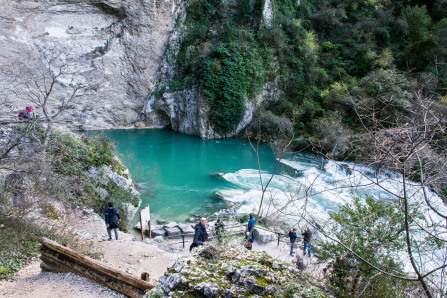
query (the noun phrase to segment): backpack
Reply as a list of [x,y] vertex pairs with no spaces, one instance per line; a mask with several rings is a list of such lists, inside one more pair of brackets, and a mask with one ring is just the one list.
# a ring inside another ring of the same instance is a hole
[[109,228],[112,229],[118,228],[119,227],[119,223],[116,215],[117,213],[116,209],[115,209],[110,210],[109,208],[108,218]]

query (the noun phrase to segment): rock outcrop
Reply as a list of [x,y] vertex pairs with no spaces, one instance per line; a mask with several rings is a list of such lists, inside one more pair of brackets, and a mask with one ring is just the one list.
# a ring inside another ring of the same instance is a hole
[[[155,127],[168,127],[174,130],[185,133],[199,136],[203,138],[216,138],[229,137],[237,135],[252,121],[255,106],[251,101],[246,98],[244,99],[245,111],[241,120],[234,130],[225,135],[221,135],[214,130],[209,120],[208,114],[210,107],[206,100],[202,97],[197,86],[193,86],[180,90],[170,87],[175,75],[176,58],[180,48],[180,44],[182,40],[186,35],[188,31],[185,21],[186,16],[185,7],[183,6],[180,12],[177,20],[177,24],[171,37],[159,72],[157,81],[143,109],[142,116],[142,122],[144,126]],[[264,100],[261,96],[260,100]]]
[[172,32],[180,5],[181,0],[121,0],[99,0],[73,1],[69,0],[19,1],[6,0],[0,2],[0,84],[1,89],[10,91],[6,98],[3,93],[0,111],[0,117],[4,120],[14,120],[18,111],[28,105],[36,107],[36,113],[42,117],[42,111],[27,97],[23,95],[24,81],[33,79],[39,70],[34,67],[26,68],[38,58],[50,54],[56,54],[59,60],[70,62],[69,76],[59,78],[51,97],[50,110],[55,112],[61,98],[66,97],[71,80],[86,86],[73,101],[72,108],[57,120],[68,127],[85,129],[98,128],[128,127],[134,124],[138,119],[146,98],[154,85],[158,68],[162,61],[168,39]]
[[202,246],[190,257],[180,258],[160,279],[158,286],[153,291],[162,291],[167,295],[175,297],[181,297],[187,294],[199,297],[245,297],[254,295],[271,297],[276,294],[282,294],[286,290],[288,295],[293,293],[300,294],[296,297],[329,297],[322,286],[310,283],[304,279],[299,269],[286,263],[278,262],[264,252],[260,253],[248,251],[241,245],[236,244],[224,247],[212,246]]
[[[62,76],[58,76],[48,102],[49,113],[53,115],[58,113],[62,101],[72,96],[73,86],[82,86],[70,104],[70,108],[54,121],[71,129],[105,129],[130,127],[167,128],[205,138],[230,137],[241,133],[253,119],[256,107],[261,101],[275,99],[278,95],[277,82],[269,82],[256,99],[252,100],[245,99],[245,111],[241,121],[233,130],[225,135],[220,135],[213,129],[208,117],[210,108],[196,85],[178,90],[171,84],[175,74],[175,65],[180,43],[188,30],[185,24],[187,0],[84,0],[37,1],[33,0],[15,1],[7,0],[0,2],[0,87],[4,92],[0,101],[0,118],[5,122],[15,121],[19,110],[32,105],[37,115],[43,117],[43,111],[29,93],[26,86],[34,86],[36,81],[42,80],[41,70],[48,70],[48,57],[54,57],[52,68],[57,70],[61,64],[67,65]],[[264,12],[265,23],[270,23],[273,14],[270,3]],[[44,87],[33,94],[45,94]]]

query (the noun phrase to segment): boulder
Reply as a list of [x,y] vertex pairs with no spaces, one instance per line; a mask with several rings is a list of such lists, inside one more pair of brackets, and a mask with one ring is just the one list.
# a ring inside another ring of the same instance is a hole
[[184,234],[194,234],[195,231],[194,230],[190,225],[186,224],[179,224],[178,226],[180,229],[183,235]]
[[203,293],[205,297],[216,297],[219,295],[220,291],[220,289],[218,285],[213,283],[207,283],[203,282],[201,283],[196,284],[198,285],[193,286],[193,288],[195,291]]
[[213,284],[211,283],[204,287],[204,295],[207,297],[217,297],[219,294],[220,293],[220,289],[217,284]]
[[178,273],[180,272],[187,262],[187,260],[183,258],[182,258],[178,260],[177,260],[173,267],[174,271]]
[[276,234],[272,232],[266,231],[262,229],[255,228],[253,233],[254,233],[255,240],[263,244],[271,242],[277,240],[277,236]]
[[171,227],[173,228],[167,227],[164,228],[164,229],[166,232],[167,236],[172,236],[181,235],[181,233],[180,229],[176,226],[177,227]]
[[253,277],[248,277],[246,278],[241,278],[239,282],[241,285],[249,291],[252,291],[254,288],[255,282],[256,284],[256,279]]
[[175,222],[170,222],[170,223],[163,226],[163,228],[173,228],[178,227],[178,224]]
[[163,236],[163,237],[166,236],[167,233],[166,230],[162,229],[154,229],[156,230],[151,230],[151,235],[152,237]]
[[276,293],[274,292],[277,292],[277,288],[273,286],[267,285],[269,286],[266,286],[264,293],[268,295],[272,295]]
[[171,290],[175,290],[180,289],[185,285],[186,285],[188,281],[187,282],[186,278],[177,273],[173,273],[175,274],[169,275],[170,276],[165,275],[161,277],[159,283],[160,283],[160,287],[166,292],[170,292]]

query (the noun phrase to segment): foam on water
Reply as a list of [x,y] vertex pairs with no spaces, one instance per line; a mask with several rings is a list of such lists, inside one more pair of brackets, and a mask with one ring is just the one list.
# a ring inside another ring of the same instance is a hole
[[[337,210],[339,205],[352,202],[354,197],[368,195],[380,200],[396,200],[396,196],[403,196],[404,191],[401,175],[388,171],[377,171],[362,165],[346,162],[342,164],[329,160],[325,161],[322,165],[312,164],[307,161],[303,162],[295,160],[283,159],[282,163],[302,174],[294,178],[283,173],[275,175],[265,195],[264,204],[264,213],[267,209],[269,214],[286,219],[293,223],[299,220],[299,214],[305,206],[310,214],[319,221],[324,221],[329,217],[328,212]],[[231,173],[226,174],[222,177],[240,188],[222,191],[224,197],[237,205],[237,212],[246,213],[257,211],[262,193],[257,169],[244,169]],[[425,204],[422,188],[416,182],[406,181],[406,189],[410,203],[415,204],[416,208],[426,216],[428,223],[421,221],[420,224],[425,228],[442,232],[441,237],[447,240],[447,234],[434,225],[444,226],[446,220],[439,216]],[[437,250],[432,258],[421,256],[425,270],[429,270],[442,264],[442,252]],[[440,212],[447,215],[447,207],[439,197],[428,189],[425,189],[428,198],[433,206]],[[410,263],[406,257],[406,253],[395,252],[395,258],[408,272],[412,271]],[[271,173],[261,172],[262,180],[266,183],[270,177]],[[424,241],[425,233],[412,235],[420,241]],[[291,198],[302,198],[291,203]],[[308,195],[303,194],[305,189]]]
[[[313,209],[313,214],[322,220],[328,219],[328,211],[336,211],[339,205],[352,202],[353,197],[369,195],[379,200],[395,200],[397,196],[403,196],[402,176],[388,171],[376,171],[363,165],[347,162],[342,164],[330,160],[324,161],[323,166],[317,168],[315,164],[311,164],[307,161],[303,162],[288,159],[284,159],[280,162],[303,174],[296,177],[292,177],[282,173],[277,174],[273,179],[266,193],[264,205],[273,204],[277,206],[289,205],[291,210],[299,210],[303,203],[295,202],[293,208],[290,199],[299,197],[307,199],[307,206]],[[243,169],[232,173],[223,174],[223,178],[240,188],[221,191],[224,198],[236,204],[240,213],[253,212],[259,205],[262,193],[258,169]],[[422,189],[415,183],[407,180],[407,190],[410,202],[415,204],[423,203]],[[435,194],[425,189],[433,205],[441,211],[447,213],[447,208],[440,198]],[[435,222],[440,222],[444,220],[427,207],[424,211]],[[261,175],[264,185],[270,179],[271,173],[263,171]],[[293,215],[287,214],[292,219]],[[380,186],[375,184],[379,182]]]

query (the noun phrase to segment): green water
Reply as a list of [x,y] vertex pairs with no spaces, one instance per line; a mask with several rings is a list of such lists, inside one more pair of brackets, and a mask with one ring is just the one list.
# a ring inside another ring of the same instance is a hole
[[[157,129],[145,129],[143,130],[110,130],[101,132],[116,142],[118,152],[123,162],[129,169],[132,178],[140,183],[141,189],[142,207],[149,203],[153,219],[184,221],[193,214],[207,216],[228,206],[228,202],[214,195],[229,189],[240,188],[222,178],[218,173],[232,173],[242,169],[257,169],[256,155],[250,146],[247,140],[234,139],[216,140],[208,140],[167,130]],[[260,158],[265,166],[263,170],[272,171],[276,162],[275,158],[269,146],[264,144],[260,146]]]
[[[234,207],[234,212],[245,213],[257,211],[262,195],[256,155],[247,140],[237,139],[209,140],[162,129],[147,129],[143,130],[113,130],[86,132],[87,135],[104,134],[115,142],[122,161],[129,170],[133,180],[139,183],[142,202],[142,206],[150,205],[152,219],[182,222],[193,216],[208,216],[220,210]],[[370,195],[383,199],[389,195],[382,188],[361,187],[368,184],[367,176],[374,178],[374,171],[364,166],[346,162],[341,166],[335,162],[309,153],[284,154],[282,162],[268,189],[263,202],[263,212],[282,220],[286,217],[291,221],[297,220],[303,207],[311,211],[314,217],[323,219],[328,217],[328,211],[336,211],[339,205],[352,201],[353,195]],[[264,184],[270,179],[277,162],[273,152],[267,144],[262,144],[259,149],[259,156]],[[362,172],[364,176],[360,175],[352,175],[346,171],[346,167]],[[360,187],[352,188],[352,181],[357,181]],[[390,182],[389,189],[396,185]],[[283,211],[282,206],[288,206]]]

